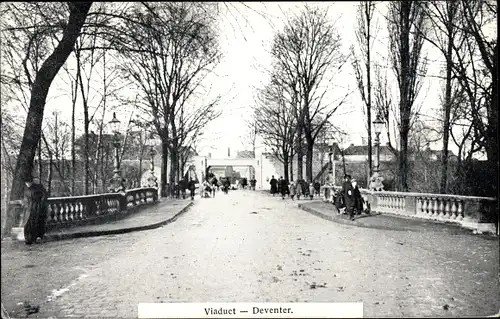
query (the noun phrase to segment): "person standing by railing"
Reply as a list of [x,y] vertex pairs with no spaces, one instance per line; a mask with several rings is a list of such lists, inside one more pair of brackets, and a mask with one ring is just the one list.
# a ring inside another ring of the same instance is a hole
[[354,195],[354,191],[351,180],[351,176],[347,174],[344,177],[344,182],[342,186],[342,195],[343,193],[345,204],[347,214],[348,213],[351,220],[354,220],[354,212],[355,204]]
[[25,244],[30,245],[39,237],[42,239],[45,233],[45,225],[47,214],[47,202],[48,194],[44,187],[39,183],[30,178],[25,184],[27,188],[25,192],[25,204],[24,229]]

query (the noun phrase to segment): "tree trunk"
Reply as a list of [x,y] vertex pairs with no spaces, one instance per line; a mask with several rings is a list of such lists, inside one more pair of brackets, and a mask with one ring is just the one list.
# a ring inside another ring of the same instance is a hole
[[400,144],[399,163],[400,191],[404,192],[408,191],[408,140],[410,125],[411,107],[409,99],[410,93],[410,82],[412,77],[417,76],[414,74],[410,74],[410,28],[411,24],[410,19],[411,9],[412,3],[404,1],[401,3],[400,20],[402,24],[400,27],[402,28],[400,35],[400,80],[399,94],[400,98],[399,108],[400,114]]
[[447,23],[446,27],[447,31],[447,49],[445,58],[446,60],[446,81],[445,85],[444,108],[443,135],[443,140],[441,162],[441,169],[440,188],[439,192],[442,194],[447,194],[447,188],[448,154],[448,149],[450,129],[450,115],[452,106],[451,101],[452,76],[453,60],[453,36],[454,28],[453,21],[456,10],[452,4],[447,4]]
[[294,177],[293,164],[294,156],[290,156],[289,160],[290,164],[290,181],[293,181]]
[[[51,55],[47,58],[37,73],[31,91],[30,105],[27,116],[23,138],[17,160],[11,191],[10,200],[20,200],[23,196],[24,183],[31,177],[33,169],[33,163],[36,147],[40,139],[42,126],[45,103],[49,89],[54,78],[72,51],[91,6],[93,2],[73,2],[69,3],[70,11],[70,16],[64,30],[62,39]],[[11,212],[6,218],[12,219]],[[11,227],[11,221],[6,227]]]
[[285,151],[284,153],[283,160],[284,174],[284,178],[288,183],[289,181],[289,157],[287,153]]
[[168,150],[168,139],[166,138],[162,138],[162,155],[161,176],[161,197],[166,197],[167,195],[167,180],[168,160],[169,153]]
[[302,180],[303,178],[303,157],[302,138],[302,129],[300,129],[297,138],[297,178],[298,180]]
[[37,154],[38,152],[38,172],[39,176],[38,176],[40,183],[42,183],[43,173],[43,168],[42,151],[42,143],[41,138],[38,143]]
[[[490,112],[488,112],[488,126],[487,130],[489,138],[486,147],[487,158],[489,162],[494,164],[498,170],[499,160],[498,151],[499,148],[498,115],[498,44],[495,43],[493,62],[493,69],[495,70],[492,74],[492,97],[490,102]],[[494,175],[494,181],[492,184],[491,192],[490,196],[494,197],[498,197],[498,171]],[[497,43],[498,43],[498,33],[497,35]]]
[[306,176],[308,184],[313,182],[313,143],[312,139],[308,138],[307,141],[306,161]]
[[[89,116],[87,100],[88,96],[85,96],[85,92],[84,89],[82,76],[80,71],[78,73],[79,79],[78,79],[80,87],[80,91],[82,96],[83,107],[84,113],[84,150],[83,154],[84,160],[84,195],[89,195],[89,177],[90,173],[89,166],[89,127],[90,123]],[[76,50],[77,69],[81,69],[81,64],[80,53]]]
[[[74,91],[72,90],[72,109],[71,128],[72,132],[71,133],[71,195],[74,196],[76,195],[75,190],[76,168],[76,155],[75,144],[76,138],[75,115],[76,103],[78,88],[78,74],[75,81],[75,86]],[[79,69],[76,70],[79,72]]]
[[371,117],[371,108],[372,110],[371,103],[371,57],[370,42],[371,38],[370,34],[371,28],[371,21],[369,13],[371,3],[365,2],[365,16],[367,23],[367,60],[366,64],[367,78],[367,111],[367,122],[368,144],[368,153],[369,173],[368,179],[370,178],[373,172],[372,149],[372,135],[371,126],[372,122]]

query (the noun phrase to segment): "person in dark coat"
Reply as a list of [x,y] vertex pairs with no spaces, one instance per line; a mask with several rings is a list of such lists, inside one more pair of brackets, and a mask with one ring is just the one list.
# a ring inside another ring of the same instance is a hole
[[315,195],[320,196],[321,185],[319,181],[316,181],[314,184]]
[[48,194],[44,187],[40,183],[36,183],[31,179],[26,182],[25,199],[24,233],[25,241],[26,245],[31,245],[38,238],[43,239],[45,232],[45,226],[47,215],[47,202]]
[[284,179],[281,176],[280,178],[280,192],[284,201],[286,195],[288,191],[288,182]]
[[354,196],[355,203],[354,207],[355,213],[359,215],[360,214],[363,212],[363,207],[364,201],[362,196],[361,195],[359,188],[358,188],[356,179],[352,179],[353,192]]
[[277,192],[277,186],[278,182],[274,177],[274,175],[272,175],[272,177],[270,181],[271,188],[270,190],[272,195],[274,196]]
[[342,186],[342,194],[344,197],[346,212],[348,213],[351,220],[354,220],[354,210],[355,206],[354,189],[352,185],[351,179],[350,175],[346,174],[344,178],[344,182]]
[[188,181],[188,188],[190,191],[191,200],[194,200],[195,192],[195,182],[191,176],[189,183]]

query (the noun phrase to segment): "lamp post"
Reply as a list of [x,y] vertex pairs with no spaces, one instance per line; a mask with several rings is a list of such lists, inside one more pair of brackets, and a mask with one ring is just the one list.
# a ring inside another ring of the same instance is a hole
[[333,184],[335,183],[335,172],[333,160],[334,151],[333,147],[334,141],[333,137],[328,139],[329,149],[329,170],[328,183]]
[[154,158],[156,154],[156,152],[154,148],[155,144],[155,140],[153,135],[152,132],[147,140],[147,144],[150,148],[149,153],[151,159],[150,168],[150,172],[149,176],[147,180],[147,186],[149,187],[153,187],[157,188],[158,186],[157,179],[154,175]]
[[373,123],[375,134],[375,163],[372,176],[370,180],[370,190],[383,190],[383,183],[382,185],[383,178],[379,175],[380,159],[380,152],[379,148],[380,144],[380,134],[382,130],[384,125],[384,121],[380,117],[379,113]]
[[114,111],[113,115],[113,119],[109,123],[111,130],[113,134],[113,145],[115,149],[114,164],[113,176],[111,181],[112,185],[110,190],[113,192],[123,192],[125,189],[122,176],[121,175],[119,156],[120,140],[120,135],[119,128],[121,122],[116,118],[116,114]]
[[343,171],[344,176],[346,175],[346,171],[345,156],[345,142],[343,136],[341,139],[341,153],[342,157]]

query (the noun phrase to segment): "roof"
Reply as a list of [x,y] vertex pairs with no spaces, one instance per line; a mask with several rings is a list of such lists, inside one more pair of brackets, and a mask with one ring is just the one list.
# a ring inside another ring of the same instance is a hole
[[[344,155],[367,155],[368,153],[368,145],[351,145],[344,151]],[[379,146],[379,151],[381,155],[391,155],[393,154],[387,146],[383,145]],[[374,151],[375,147],[373,147]]]

